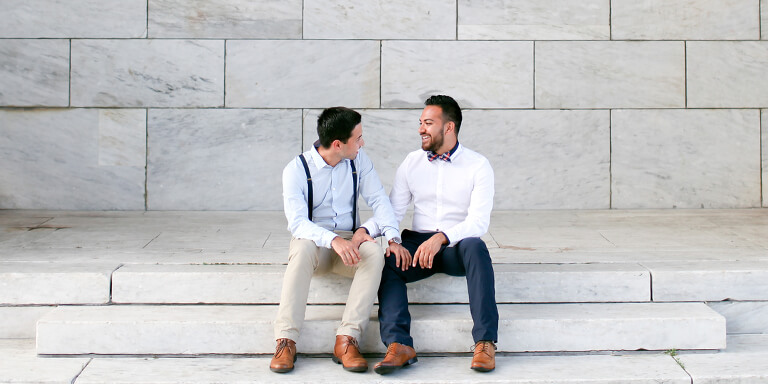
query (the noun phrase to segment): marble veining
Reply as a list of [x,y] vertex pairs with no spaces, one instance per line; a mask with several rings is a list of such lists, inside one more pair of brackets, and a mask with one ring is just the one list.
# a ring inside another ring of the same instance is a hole
[[[100,142],[99,121],[100,110],[96,109],[32,110],[0,110],[0,156],[3,160],[0,164],[0,208],[9,209],[92,209],[111,210],[144,209],[144,164],[130,165],[103,165],[99,163]],[[141,148],[112,147],[108,151],[118,157],[135,158]]]
[[302,38],[302,0],[262,0],[258,1],[240,0],[213,0],[192,2],[184,0],[149,0],[149,24],[148,29],[150,38],[270,38],[279,39],[283,38],[296,39]]
[[[66,107],[69,103],[69,40],[40,40],[0,39],[0,105],[24,107],[35,106]],[[0,20],[3,20],[2,11],[0,9]]]
[[536,108],[669,108],[685,106],[685,46],[683,42],[641,42],[612,41],[608,42],[536,42],[535,90]]
[[759,39],[760,29],[759,6],[754,0],[679,0],[675,1],[661,0],[611,0],[611,38],[619,40],[751,40]]
[[[445,94],[453,96],[463,108],[533,108],[533,42],[495,41],[476,42],[456,41],[434,42],[418,41],[382,41],[382,78],[381,82],[382,108],[421,108],[425,99],[433,94]],[[419,60],[420,57],[428,57],[428,60]]]
[[249,110],[227,109],[190,110],[179,109],[175,110],[150,110],[148,132],[147,205],[150,210],[282,210],[282,190],[281,177],[283,166],[300,152],[301,134],[301,112],[294,110]]
[[56,0],[3,0],[0,10],[0,38],[146,38],[147,0],[80,0],[76,1]]
[[609,2],[599,0],[575,1],[567,0],[541,0],[537,1],[517,0],[505,0],[492,2],[484,1],[459,0],[458,39],[463,40],[608,40],[610,36],[609,18],[610,9]]
[[334,41],[252,40],[248,41],[227,41],[226,90],[226,107],[277,108],[324,108],[335,105],[342,105],[352,108],[379,108],[379,41]]
[[760,206],[760,150],[759,146],[760,124],[758,110],[616,110],[612,112],[612,208],[694,208],[755,207]]
[[224,42],[200,40],[74,40],[72,44],[72,69],[71,80],[72,106],[133,107],[222,107],[224,98]]
[[687,58],[688,108],[761,108],[768,107],[768,79],[765,75],[765,69],[768,64],[768,42],[760,41],[746,41],[736,42],[711,41],[707,42],[687,42]]
[[304,39],[411,39],[434,40],[453,40],[456,36],[456,3],[442,0],[424,0],[420,1],[400,0],[370,0],[363,2],[351,0],[304,0]]

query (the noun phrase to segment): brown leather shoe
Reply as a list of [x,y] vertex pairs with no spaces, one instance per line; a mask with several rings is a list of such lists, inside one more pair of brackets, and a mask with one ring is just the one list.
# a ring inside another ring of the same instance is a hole
[[290,372],[294,367],[294,363],[297,359],[296,354],[296,347],[294,341],[286,338],[277,339],[277,344],[275,353],[270,364],[270,370],[277,373],[283,373]]
[[494,343],[490,341],[479,341],[473,348],[474,354],[471,366],[471,369],[481,372],[488,372],[495,369],[495,355],[496,347]]
[[364,357],[360,354],[357,340],[353,337],[346,335],[337,335],[332,360],[337,363],[343,365],[344,370],[355,372],[366,372],[368,368],[368,364]]
[[416,363],[418,361],[415,350],[411,347],[393,341],[388,347],[387,352],[383,360],[374,366],[374,371],[379,374],[387,374],[392,372],[395,370],[408,365]]

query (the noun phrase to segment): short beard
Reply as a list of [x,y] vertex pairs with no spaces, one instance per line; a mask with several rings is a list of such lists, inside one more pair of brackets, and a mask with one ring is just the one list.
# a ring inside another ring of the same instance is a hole
[[422,149],[425,151],[437,152],[442,146],[444,142],[444,135],[442,131],[441,130],[439,138],[433,135],[431,135],[431,142],[429,146],[425,147],[426,144],[422,144]]

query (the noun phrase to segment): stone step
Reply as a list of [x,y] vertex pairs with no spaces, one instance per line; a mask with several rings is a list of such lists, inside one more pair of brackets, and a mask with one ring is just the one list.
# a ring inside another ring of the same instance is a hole
[[23,305],[38,304],[104,304],[109,302],[109,298],[111,273],[120,265],[116,263],[103,263],[33,262],[0,262],[0,304]]
[[643,263],[651,272],[653,279],[653,301],[713,301],[734,300],[738,301],[755,300],[768,300],[768,261],[760,260],[745,260],[743,261],[698,261],[694,263],[688,262],[649,262]]
[[[58,307],[37,321],[37,353],[48,355],[117,354],[137,355],[238,354],[271,353],[275,349],[272,324],[277,307],[272,305],[248,306],[216,305],[154,306],[126,305],[118,306]],[[510,352],[539,351],[648,350],[685,349],[720,349],[725,347],[725,319],[703,303],[612,303],[605,304],[500,304],[499,350]],[[415,337],[415,348],[422,352],[467,352],[472,343],[470,334],[472,323],[467,304],[453,305],[412,305],[412,333]],[[314,305],[308,307],[302,335],[297,342],[300,353],[328,353],[332,350],[335,331],[343,310],[342,306]],[[384,353],[384,347],[379,339],[377,322],[373,313],[371,322],[361,340],[362,351]]]
[[[279,301],[285,265],[126,265],[114,272],[112,282],[112,302],[117,303],[172,303],[275,304]],[[498,264],[494,266],[496,282],[497,303],[592,302],[650,302],[650,274],[647,269],[637,264],[627,263],[623,264]],[[468,303],[466,278],[439,274],[427,279],[409,284],[409,300],[413,303]],[[313,278],[308,302],[318,304],[346,303],[351,279],[334,274],[326,274]]]
[[[529,384],[648,383],[686,384],[695,383],[768,383],[768,335],[740,335],[728,337],[728,348],[723,351],[681,351],[675,356],[660,352],[616,352],[609,354],[581,353],[555,354],[497,354],[495,371],[482,374],[469,370],[471,355],[429,356],[420,353],[418,362],[386,376],[377,375],[370,369],[365,373],[352,373],[344,371],[327,356],[300,355],[293,372],[281,375],[270,372],[268,368],[270,356],[140,357],[99,357],[91,358],[69,357],[56,358],[36,356],[34,340],[0,340],[0,383],[155,384],[264,383],[315,383],[322,382],[371,384],[384,382],[431,383],[525,383]],[[367,355],[370,366],[379,361],[382,355]]]

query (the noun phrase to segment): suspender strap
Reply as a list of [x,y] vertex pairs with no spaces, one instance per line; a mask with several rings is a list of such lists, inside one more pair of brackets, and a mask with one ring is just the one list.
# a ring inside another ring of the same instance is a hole
[[352,213],[353,223],[353,227],[352,231],[354,232],[357,228],[357,212],[358,190],[357,186],[358,180],[355,164],[353,159],[350,163],[351,165],[353,180],[353,208]]
[[308,165],[306,160],[303,154],[300,154],[299,157],[301,161],[305,171],[307,179],[308,191],[308,199],[307,203],[308,207],[308,217],[310,221],[312,221],[313,213],[313,193],[312,180]]
[[[310,221],[312,221],[313,213],[313,191],[312,180],[307,161],[302,153],[299,157],[304,168],[307,179],[308,191],[307,206],[308,204],[308,217]],[[353,181],[353,208],[352,212],[353,224],[353,233],[357,228],[357,211],[358,189],[357,185],[358,183],[358,178],[354,159],[350,163],[352,171]]]

